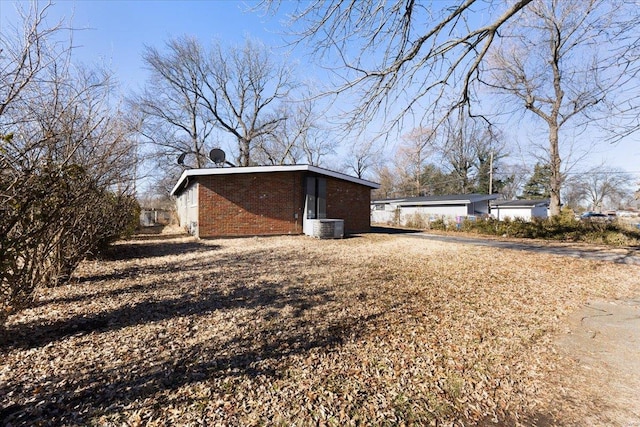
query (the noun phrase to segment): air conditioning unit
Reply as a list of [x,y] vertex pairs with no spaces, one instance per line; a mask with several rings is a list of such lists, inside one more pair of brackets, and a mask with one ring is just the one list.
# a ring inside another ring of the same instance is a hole
[[340,219],[314,219],[316,220],[309,220],[312,224],[311,236],[322,239],[343,238],[344,234],[344,220]]

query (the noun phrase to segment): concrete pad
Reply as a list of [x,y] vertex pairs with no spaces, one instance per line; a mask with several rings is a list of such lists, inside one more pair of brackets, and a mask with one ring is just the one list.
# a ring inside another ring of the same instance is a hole
[[593,409],[585,420],[585,425],[640,426],[640,298],[628,300],[600,301],[590,302],[570,317],[566,333],[559,337],[557,344],[560,352],[576,362],[577,377],[584,380],[584,384],[571,384],[569,388],[580,389],[593,397],[594,402]]

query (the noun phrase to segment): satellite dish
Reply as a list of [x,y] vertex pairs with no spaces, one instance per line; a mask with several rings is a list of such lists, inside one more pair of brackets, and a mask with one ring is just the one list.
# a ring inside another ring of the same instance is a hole
[[184,160],[186,156],[187,153],[184,152],[180,154],[177,160],[177,164],[180,165],[184,165]]
[[215,164],[220,165],[224,164],[225,162],[226,155],[224,151],[220,149],[216,148],[215,148],[210,151],[209,156],[209,157]]

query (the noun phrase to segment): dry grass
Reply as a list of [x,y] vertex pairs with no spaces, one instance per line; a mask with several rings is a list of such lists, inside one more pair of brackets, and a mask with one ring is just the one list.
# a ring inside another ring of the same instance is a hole
[[71,286],[42,290],[34,308],[10,318],[0,353],[0,419],[11,425],[431,425],[580,423],[570,417],[588,405],[565,384],[570,383],[571,360],[563,358],[554,349],[553,336],[562,331],[564,317],[589,298],[623,297],[640,294],[639,268],[544,255],[441,243],[398,236],[368,235],[339,241],[321,241],[303,237],[250,238],[201,242],[164,236],[120,243],[112,260],[84,262]]

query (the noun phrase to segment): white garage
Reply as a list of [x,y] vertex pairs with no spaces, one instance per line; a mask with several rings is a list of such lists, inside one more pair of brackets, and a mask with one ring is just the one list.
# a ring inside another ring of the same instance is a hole
[[542,199],[540,200],[505,200],[492,202],[491,207],[491,213],[493,217],[499,220],[503,220],[519,218],[529,221],[533,218],[538,218],[543,219],[548,217],[549,199]]
[[372,223],[401,225],[405,226],[415,222],[418,217],[427,222],[440,219],[455,221],[457,219],[479,216],[485,216],[489,214],[489,201],[497,199],[498,195],[476,194],[460,194],[456,195],[430,196],[376,200],[372,201],[372,214],[371,219]]

